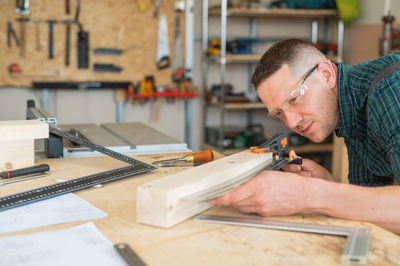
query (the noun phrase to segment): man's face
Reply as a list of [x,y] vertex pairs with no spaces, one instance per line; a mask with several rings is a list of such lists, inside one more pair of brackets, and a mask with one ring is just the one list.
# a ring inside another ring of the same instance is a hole
[[314,142],[321,142],[334,131],[338,124],[338,112],[337,93],[332,87],[332,83],[327,82],[326,77],[322,72],[325,66],[319,66],[313,70],[311,69],[304,69],[304,75],[300,77],[293,77],[288,65],[284,64],[279,70],[261,83],[257,89],[258,94],[262,101],[266,105],[270,115],[283,121],[290,129]]

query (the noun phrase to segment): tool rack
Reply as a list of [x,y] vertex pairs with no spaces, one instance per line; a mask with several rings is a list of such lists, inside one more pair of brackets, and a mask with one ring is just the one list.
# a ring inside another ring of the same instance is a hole
[[[227,17],[235,18],[242,17],[246,17],[250,19],[249,26],[249,38],[258,38],[256,18],[285,18],[298,19],[296,18],[309,19],[311,22],[311,42],[315,44],[318,40],[318,28],[320,20],[331,21],[337,21],[337,40],[338,44],[337,57],[331,58],[334,61],[339,62],[343,61],[344,22],[338,18],[338,10],[326,10],[318,9],[314,10],[292,9],[256,9],[228,8],[228,0],[220,0],[221,6],[217,8],[211,7],[210,9],[208,0],[203,0],[202,27],[202,74],[203,94],[208,90],[208,68],[210,63],[216,63],[219,65],[221,90],[220,101],[217,103],[204,103],[203,108],[203,128],[205,128],[207,120],[206,112],[208,108],[215,108],[219,110],[220,119],[219,124],[219,147],[211,147],[203,141],[203,146],[215,149],[226,154],[237,152],[237,150],[224,150],[222,143],[223,139],[225,124],[225,115],[230,111],[247,111],[247,123],[250,124],[252,119],[252,111],[266,111],[265,107],[262,102],[239,103],[225,103],[225,97],[226,73],[228,64],[248,64],[248,75],[249,79],[248,90],[255,92],[250,82],[250,78],[261,55],[256,54],[227,54],[226,48],[227,40]],[[209,18],[212,16],[220,16],[220,29],[221,51],[219,55],[208,55],[209,27]],[[320,148],[314,145],[305,149],[306,152],[313,152],[314,148],[320,153]],[[324,22],[324,31],[325,35],[329,35],[329,29]],[[325,147],[329,153],[332,149],[332,144],[328,147]],[[273,40],[273,38],[261,38],[264,40]]]

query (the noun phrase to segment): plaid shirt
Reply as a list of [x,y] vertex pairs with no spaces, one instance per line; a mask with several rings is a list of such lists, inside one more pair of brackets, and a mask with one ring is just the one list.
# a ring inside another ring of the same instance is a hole
[[376,75],[387,65],[400,60],[400,51],[374,60],[352,66],[338,63],[338,95],[340,124],[336,132],[338,138],[343,136],[348,150],[349,166],[349,174],[348,178],[350,183],[365,186],[377,186],[392,185],[395,177],[399,184],[400,178],[400,72],[388,75],[376,84],[369,96],[368,111],[368,120],[366,112],[367,98],[370,85]]

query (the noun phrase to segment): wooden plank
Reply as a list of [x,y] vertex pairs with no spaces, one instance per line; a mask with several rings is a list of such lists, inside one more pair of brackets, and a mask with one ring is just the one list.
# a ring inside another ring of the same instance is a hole
[[348,183],[348,160],[347,149],[343,138],[339,138],[335,135],[333,139],[332,165],[332,174],[335,179],[340,182],[344,183]]
[[34,166],[34,139],[20,139],[22,140],[6,141],[0,141],[0,171],[7,170],[13,170],[25,167]]
[[[338,17],[338,11],[334,9],[277,9],[279,8],[273,9],[258,9],[236,8],[228,8],[228,16],[252,16],[275,17],[294,17],[315,18],[334,17]],[[209,8],[209,15],[220,15],[222,9],[218,8]]]
[[15,121],[0,121],[0,141],[10,141],[28,139],[32,139],[48,138],[49,133],[48,124],[44,122],[37,120],[17,120]]
[[262,109],[266,110],[266,108],[264,104],[260,102],[261,103],[256,102],[242,103],[227,103],[223,104],[219,102],[215,103],[210,103],[209,106],[216,107],[223,107],[228,110],[242,110],[259,109],[263,110]]
[[256,154],[247,150],[218,160],[171,175],[148,183],[137,188],[137,222],[161,227],[168,228],[193,216],[211,207],[209,200],[225,193],[230,190],[235,186],[248,180],[264,169],[272,160],[272,153]]

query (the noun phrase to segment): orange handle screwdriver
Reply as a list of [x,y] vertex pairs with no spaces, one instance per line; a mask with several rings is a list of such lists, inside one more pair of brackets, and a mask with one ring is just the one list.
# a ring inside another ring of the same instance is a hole
[[212,151],[210,150],[206,150],[204,151],[198,152],[188,155],[185,156],[181,158],[172,159],[153,162],[156,165],[162,167],[175,166],[179,166],[192,165],[194,164],[187,164],[190,163],[195,163],[208,162],[212,161],[214,157]]

